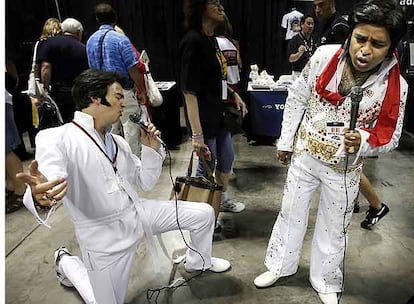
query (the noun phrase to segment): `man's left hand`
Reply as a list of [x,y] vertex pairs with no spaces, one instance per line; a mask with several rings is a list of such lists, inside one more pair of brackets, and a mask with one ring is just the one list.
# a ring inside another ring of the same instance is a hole
[[49,181],[38,169],[38,163],[35,159],[29,164],[29,173],[20,173],[16,174],[16,178],[30,186],[32,194],[36,202],[40,205],[45,207],[49,207],[55,204],[65,196],[67,191],[67,181],[63,178],[57,178],[53,180]]
[[346,149],[347,152],[351,154],[355,153],[359,150],[361,142],[361,134],[356,130],[352,130],[346,129],[344,130],[345,134],[344,141]]
[[146,130],[142,129],[144,128],[140,128],[141,143],[154,149],[154,150],[158,150],[160,147],[160,142],[158,141],[158,137],[160,138],[162,133],[158,130],[156,128],[152,123],[148,123]]

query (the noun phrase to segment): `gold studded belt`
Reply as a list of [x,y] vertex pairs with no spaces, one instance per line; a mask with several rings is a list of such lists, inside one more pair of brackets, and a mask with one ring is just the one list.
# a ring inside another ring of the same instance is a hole
[[[302,142],[306,152],[315,158],[327,163],[329,167],[338,173],[345,173],[345,157],[335,156],[335,155],[339,148],[340,143],[331,140],[324,137],[320,137],[316,134],[312,132],[306,132],[306,131],[303,125],[299,131],[299,137]],[[351,172],[361,167],[363,163],[363,158],[359,158],[355,164],[348,163],[346,170],[346,172]]]
[[308,132],[308,135],[306,131],[303,127],[300,130],[299,135],[301,140],[305,141],[306,150],[312,155],[318,158],[326,161],[331,162],[340,145],[339,143],[330,140],[325,138],[320,137],[317,135],[311,133],[313,132]]

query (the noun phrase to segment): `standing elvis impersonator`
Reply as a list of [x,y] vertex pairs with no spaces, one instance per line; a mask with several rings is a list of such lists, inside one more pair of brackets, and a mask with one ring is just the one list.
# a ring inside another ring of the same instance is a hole
[[[75,79],[72,94],[78,109],[73,121],[62,126],[41,131],[36,138],[36,157],[29,167],[29,174],[21,173],[16,176],[29,185],[24,196],[24,204],[36,217],[39,222],[47,226],[48,217],[53,213],[54,205],[49,211],[46,218],[42,219],[38,212],[39,206],[52,206],[60,199],[68,209],[75,228],[77,238],[97,303],[102,304],[124,303],[133,258],[139,244],[144,237],[148,240],[150,250],[157,266],[153,235],[177,229],[176,208],[174,201],[145,200],[139,197],[133,186],[134,184],[144,190],[151,189],[159,178],[165,153],[158,140],[159,132],[152,124],[148,124],[148,132],[140,131],[143,147],[141,160],[132,153],[130,147],[122,137],[110,133],[111,126],[122,114],[124,103],[122,81],[116,73],[90,69],[83,72]],[[208,269],[214,272],[223,272],[230,268],[230,263],[223,259],[211,257],[212,241],[215,220],[214,209],[209,204],[178,201],[179,221],[181,228],[189,231],[193,250],[187,250],[185,269],[189,272]]]
[[[314,192],[320,186],[320,197],[311,250],[310,265],[310,282],[323,303],[338,303],[338,295],[343,289],[343,273],[342,269],[348,228],[353,211],[353,203],[357,196],[364,157],[387,152],[397,147],[401,133],[408,86],[406,82],[400,75],[398,60],[394,52],[399,41],[406,30],[402,10],[394,0],[365,0],[357,3],[349,17],[350,35],[344,45],[326,45],[319,48],[290,89],[284,111],[281,136],[278,143],[277,158],[284,164],[292,161],[287,175],[281,209],[276,221],[270,238],[264,263],[268,270],[255,278],[254,283],[259,288],[270,287],[281,277],[295,274],[298,269],[302,246],[308,223],[309,210]],[[352,101],[358,106],[358,94],[360,98],[355,130],[350,129]]]

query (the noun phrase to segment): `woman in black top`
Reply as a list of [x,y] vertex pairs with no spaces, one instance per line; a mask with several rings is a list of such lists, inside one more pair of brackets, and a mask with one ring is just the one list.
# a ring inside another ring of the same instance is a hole
[[[234,156],[230,132],[222,128],[222,121],[224,102],[228,96],[234,96],[236,106],[244,115],[246,111],[246,106],[237,93],[227,86],[226,80],[227,67],[225,58],[218,47],[214,34],[214,28],[224,20],[224,13],[223,8],[217,0],[188,0],[184,2],[187,32],[180,44],[180,61],[181,68],[180,85],[184,95],[187,112],[192,134],[192,141],[193,149],[199,153],[207,151],[211,153],[210,168],[216,171],[215,175],[218,183],[223,184],[224,190],[221,208],[224,211],[239,212],[244,209],[244,204],[229,199],[226,192],[229,182],[229,176]],[[196,174],[201,175],[205,174],[200,162]]]

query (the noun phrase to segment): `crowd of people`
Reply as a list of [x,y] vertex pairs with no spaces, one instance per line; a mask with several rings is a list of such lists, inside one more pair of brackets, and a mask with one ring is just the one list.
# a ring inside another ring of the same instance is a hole
[[[219,227],[212,207],[206,203],[178,202],[179,215],[176,219],[176,205],[169,201],[143,199],[133,188],[151,189],[159,178],[166,152],[159,139],[160,133],[145,113],[148,100],[143,75],[146,71],[132,42],[117,25],[117,13],[110,4],[98,4],[95,8],[95,16],[100,28],[88,38],[86,45],[82,44],[83,27],[80,21],[69,17],[61,23],[52,17],[46,21],[37,48],[35,73],[42,86],[41,94],[32,98],[33,105],[40,106],[46,97],[55,100],[64,124],[53,128],[45,128],[36,135],[36,154],[26,173],[13,150],[19,142],[10,105],[11,96],[6,90],[6,171],[8,196],[7,209],[10,213],[24,205],[46,227],[58,201],[62,201],[74,225],[82,257],[75,257],[64,247],[58,249],[55,254],[58,278],[61,283],[75,286],[86,303],[124,303],[133,258],[139,244],[146,238],[153,261],[154,272],[159,271],[153,235],[179,229],[190,231],[191,246],[186,253],[184,268],[188,272],[204,271],[225,272],[231,267],[227,260],[211,256],[213,233]],[[318,187],[321,191],[310,261],[310,282],[324,304],[338,303],[343,289],[343,264],[348,228],[360,190],[371,204],[361,227],[369,229],[388,213],[388,206],[381,201],[362,171],[364,158],[388,152],[395,148],[401,135],[408,85],[400,75],[398,60],[394,52],[405,30],[405,23],[401,9],[393,0],[370,0],[358,2],[346,21],[335,9],[335,0],[314,0],[315,15],[301,15],[299,32],[288,40],[287,55],[295,80],[289,91],[284,111],[281,135],[277,145],[277,158],[283,165],[289,165],[281,208],[269,240],[265,261],[266,271],[254,279],[254,284],[261,289],[271,286],[281,277],[292,275],[297,272],[313,194]],[[229,195],[229,184],[235,155],[232,142],[232,131],[223,126],[222,119],[226,106],[233,106],[243,117],[248,111],[238,88],[240,63],[239,43],[232,38],[231,25],[220,2],[216,0],[184,0],[185,32],[179,45],[180,87],[183,96],[193,151],[200,156],[196,175],[205,177],[211,169],[217,182],[224,186],[219,211],[239,213],[245,209],[245,204]],[[350,126],[350,115],[356,86],[362,89],[355,129]],[[145,130],[129,119],[131,114],[138,114],[146,126]],[[209,169],[205,168],[201,158],[207,158]],[[7,69],[13,76],[13,65]]]

